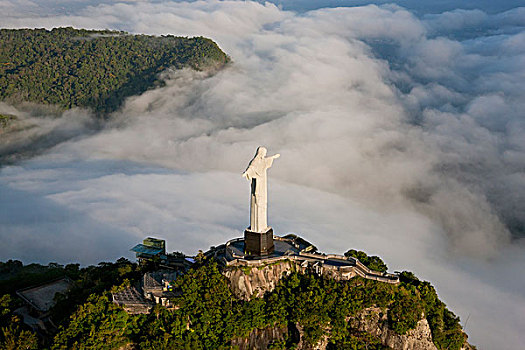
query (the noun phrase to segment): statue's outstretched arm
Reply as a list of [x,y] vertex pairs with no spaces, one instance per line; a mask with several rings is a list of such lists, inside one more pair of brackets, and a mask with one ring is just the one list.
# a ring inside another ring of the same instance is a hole
[[270,158],[275,159],[279,158],[280,156],[280,154],[275,154],[275,155],[270,157]]

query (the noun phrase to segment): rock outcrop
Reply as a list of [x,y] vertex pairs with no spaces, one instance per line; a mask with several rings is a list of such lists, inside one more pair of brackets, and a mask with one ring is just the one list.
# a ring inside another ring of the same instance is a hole
[[325,332],[321,339],[314,345],[309,344],[308,342],[304,340],[304,333],[303,328],[298,322],[295,326],[299,340],[297,344],[297,349],[304,350],[324,350],[327,348],[329,339],[329,327],[325,327]]
[[[387,310],[379,308],[373,307],[361,311],[357,316],[347,319],[351,326],[357,330],[369,333],[380,339],[383,345],[396,350],[438,350],[433,342],[430,328],[426,318],[421,319],[418,323],[415,329],[409,331],[404,335],[400,335],[396,333],[388,327]],[[296,349],[301,350],[326,350],[329,340],[329,335],[330,329],[326,326],[326,333],[317,344],[313,346],[304,340],[302,326],[298,323],[289,327],[269,327],[262,329],[254,329],[246,338],[238,338],[232,341],[232,347],[237,347],[241,350],[248,349],[267,349],[270,344],[282,343],[289,337],[295,338]],[[471,350],[471,347],[465,347],[464,350]]]
[[289,275],[295,267],[295,263],[288,260],[283,260],[266,265],[252,266],[240,266],[227,268],[223,273],[230,280],[230,284],[233,294],[237,297],[244,300],[249,300],[254,293],[256,297],[261,297],[268,291],[272,291],[283,276]]
[[[404,335],[399,335],[389,327],[387,314],[388,310],[384,308],[370,307],[347,319],[350,326],[356,330],[368,333],[379,339],[384,346],[397,350],[437,350],[437,346],[433,343],[431,330],[427,319],[423,317],[417,324],[415,328],[409,331]],[[294,271],[305,273],[308,271],[292,260],[279,260],[267,264],[255,265],[246,265],[228,266],[222,272],[230,281],[230,288],[235,296],[244,300],[249,300],[253,297],[263,297],[266,292],[272,292],[281,279]],[[330,325],[325,328],[325,334],[319,342],[313,346],[304,340],[301,324],[289,324],[288,327],[269,327],[262,329],[255,329],[245,337],[232,340],[232,346],[241,349],[266,349],[272,344],[284,344],[285,341],[293,343],[296,349],[309,350],[325,350],[328,346],[330,335]],[[473,350],[467,342],[461,350]]]
[[396,333],[388,327],[387,310],[375,307],[371,307],[362,311],[356,316],[349,319],[350,325],[357,330],[369,333],[381,339],[382,344],[393,349],[412,350],[437,350],[432,340],[432,336],[428,321],[424,318],[419,321],[415,329],[409,331],[404,335],[400,335]]
[[232,341],[231,345],[233,349],[246,350],[259,350],[266,349],[272,344],[284,342],[288,330],[286,326],[282,327],[269,327],[262,329],[255,329],[249,333],[248,337],[242,338],[237,338]]

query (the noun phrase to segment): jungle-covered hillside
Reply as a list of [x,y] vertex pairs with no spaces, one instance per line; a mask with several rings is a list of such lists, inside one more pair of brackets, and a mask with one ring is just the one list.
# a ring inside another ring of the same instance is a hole
[[[419,280],[409,272],[400,273],[401,284],[395,285],[368,280],[357,277],[347,281],[338,281],[313,274],[292,273],[281,280],[274,290],[265,294],[263,298],[253,298],[249,301],[236,299],[230,290],[228,281],[215,261],[197,257],[197,264],[174,282],[174,287],[181,293],[171,301],[178,307],[169,309],[157,304],[149,314],[131,315],[112,302],[112,293],[136,284],[142,273],[156,267],[132,263],[123,258],[114,263],[107,263],[81,268],[77,264],[44,266],[33,264],[25,266],[15,260],[0,264],[1,293],[0,304],[0,348],[11,349],[23,348],[82,349],[231,349],[236,339],[242,339],[254,330],[271,327],[286,330],[283,337],[269,344],[270,349],[292,349],[297,347],[296,325],[301,325],[303,342],[314,345],[324,336],[328,336],[327,349],[386,349],[377,337],[354,328],[348,320],[366,308],[377,307],[386,309],[390,329],[399,334],[404,334],[415,326],[422,317],[426,317],[432,333],[432,339],[437,349],[460,349],[466,340],[457,316],[447,309],[430,283]],[[15,289],[66,275],[75,283],[67,296],[56,295],[56,304],[50,312],[57,329],[43,336],[33,333],[13,311],[24,303],[14,294]]]
[[121,105],[125,97],[142,93],[148,89],[162,83],[158,78],[159,73],[171,67],[177,69],[188,67],[198,70],[221,67],[229,61],[228,57],[212,40],[202,37],[186,38],[169,35],[165,36],[132,35],[125,32],[76,29],[68,27],[50,30],[42,29],[0,29],[0,100],[15,104],[27,101],[60,106],[66,110],[75,106],[92,108],[99,116],[114,111]]

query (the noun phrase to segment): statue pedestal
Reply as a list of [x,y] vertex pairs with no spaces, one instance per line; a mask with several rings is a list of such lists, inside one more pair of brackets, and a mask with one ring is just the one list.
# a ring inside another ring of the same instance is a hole
[[274,252],[273,233],[273,229],[269,228],[266,232],[262,233],[256,232],[246,229],[244,232],[245,254],[248,256],[266,256],[271,254]]

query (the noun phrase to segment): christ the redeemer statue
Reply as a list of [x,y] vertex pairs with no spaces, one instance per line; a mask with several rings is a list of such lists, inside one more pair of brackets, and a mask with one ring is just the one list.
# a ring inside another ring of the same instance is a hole
[[260,233],[266,233],[269,229],[267,222],[267,169],[271,167],[274,159],[279,158],[279,154],[273,155],[275,156],[266,157],[267,149],[261,146],[257,149],[255,157],[251,161],[242,176],[251,182],[251,194],[250,217],[250,231]]

